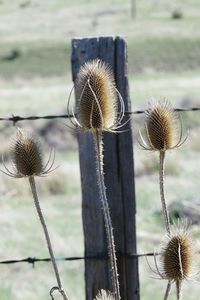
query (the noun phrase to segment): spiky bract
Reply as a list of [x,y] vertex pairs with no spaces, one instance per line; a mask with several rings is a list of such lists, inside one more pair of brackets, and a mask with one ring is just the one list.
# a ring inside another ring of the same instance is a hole
[[39,175],[43,172],[43,165],[41,153],[40,148],[38,143],[31,135],[26,133],[22,133],[22,131],[18,131],[16,140],[13,146],[12,157],[13,155],[13,161],[16,168],[18,174],[22,176],[26,176]]
[[191,269],[192,257],[191,255],[192,251],[192,246],[191,241],[187,238],[189,237],[179,234],[177,235],[172,237],[169,241],[167,245],[163,254],[163,264],[165,276],[166,277],[170,280],[175,280],[173,281],[181,280],[188,277],[189,274]]
[[[121,121],[124,113],[124,109],[121,97],[116,89],[114,80],[114,76],[112,72],[110,67],[105,63],[98,59],[86,63],[82,66],[78,74],[75,86],[76,86],[77,100],[78,98],[76,115],[77,117],[77,124],[85,130],[98,131],[110,131],[115,130]],[[120,97],[121,109],[119,116],[118,114],[118,97]]]
[[98,294],[94,300],[113,300],[115,299],[113,295],[110,291],[108,291],[101,289],[103,290],[100,290]]
[[182,139],[182,125],[180,119],[178,115],[174,110],[171,104],[168,100],[164,100],[152,103],[145,113],[146,114],[145,131],[145,138],[141,137],[142,142],[140,144],[144,149],[149,150],[155,150],[164,151],[178,147],[182,145],[185,140],[186,139]]
[[171,282],[179,282],[190,277],[193,269],[193,265],[195,256],[195,247],[194,242],[192,238],[188,229],[185,225],[179,225],[176,229],[172,229],[171,233],[167,235],[167,237],[163,243],[161,254],[161,262],[162,266],[159,272],[162,278],[166,279]]
[[33,135],[29,132],[23,131],[19,128],[17,131],[16,137],[11,148],[12,162],[14,167],[14,171],[10,171],[4,164],[6,171],[7,172],[1,171],[12,177],[18,178],[25,177],[38,176],[42,176],[47,174],[52,171],[52,167],[54,162],[54,155],[53,160],[50,164],[51,156],[51,152],[47,162],[45,166],[43,163],[42,155],[39,143]]

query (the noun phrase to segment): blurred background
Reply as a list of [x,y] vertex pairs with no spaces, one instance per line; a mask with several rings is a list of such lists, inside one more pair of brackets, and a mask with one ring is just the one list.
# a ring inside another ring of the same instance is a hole
[[[89,0],[26,0],[0,0],[0,117],[9,117],[13,114],[22,116],[66,113],[67,98],[72,87],[70,57],[71,47],[71,38],[79,36],[122,35],[127,37],[129,53],[129,73],[130,93],[133,110],[146,108],[149,100],[153,98],[159,99],[168,98],[175,107],[200,107],[200,2],[196,0],[103,0],[99,1]],[[56,148],[56,164],[61,166],[47,178],[37,179],[40,198],[53,243],[56,257],[83,255],[83,240],[81,214],[81,198],[77,143],[74,132],[65,126],[66,120],[42,121],[26,121],[18,123],[20,127],[33,130],[40,136],[46,158],[51,147]],[[0,173],[0,260],[30,257],[49,257],[30,194],[28,183],[25,179],[12,179]],[[194,236],[199,239],[200,208],[199,186],[200,174],[200,138],[200,112],[185,112],[181,114],[185,132],[189,127],[189,138],[182,147],[169,153],[167,159],[166,192],[170,210],[170,216],[174,219],[185,216],[190,219]],[[158,167],[158,155],[142,151],[136,142],[134,147],[136,182],[138,253],[154,250],[159,244],[164,232],[161,216],[157,173]],[[48,292],[55,282],[50,263],[36,263],[34,268],[26,263],[11,265],[0,265],[0,300],[40,300],[49,299]],[[82,261],[58,263],[62,278],[70,299],[84,299],[84,266]],[[142,300],[155,300],[162,299],[165,282],[154,279],[145,259],[141,258],[139,262]],[[5,159],[9,166],[9,147],[10,139],[16,130],[11,122],[0,121],[0,154],[4,154]],[[199,284],[196,277],[184,284],[185,299],[197,299],[200,291]],[[142,123],[142,115],[132,117],[135,135]],[[174,292],[168,299],[174,299]]]

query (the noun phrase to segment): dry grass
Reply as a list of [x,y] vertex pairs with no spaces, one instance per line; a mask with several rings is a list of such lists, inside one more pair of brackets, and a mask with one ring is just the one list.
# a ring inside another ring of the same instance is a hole
[[1,107],[0,109],[2,114],[6,116],[11,116],[12,113],[16,115],[18,114],[25,115],[38,114],[36,115],[55,114],[66,113],[67,102],[69,93],[72,86],[70,79],[66,85],[66,80],[64,77],[58,78],[48,78],[41,80],[41,78],[36,78],[33,80],[17,79],[12,81],[12,88],[9,81],[1,80],[1,87],[0,91]]
[[[9,3],[5,2],[1,3],[1,24],[9,24],[9,26],[1,26],[1,34],[2,42],[17,42],[21,41],[26,42],[43,40],[44,41],[61,40],[75,36],[83,36],[90,35],[93,31],[93,35],[104,34],[118,34],[123,32],[126,27],[126,34],[130,35],[133,30],[133,22],[129,16],[130,3],[128,1],[124,3],[120,0],[115,0],[107,2],[104,0],[98,4],[91,1],[85,1],[77,0],[76,2],[66,1],[47,1],[43,3],[39,1],[30,2],[28,6],[23,8],[21,1],[17,0]],[[198,23],[198,18],[200,14],[198,8],[198,1],[194,0],[184,4],[178,1],[170,1],[166,4],[161,1],[150,1],[143,0],[137,3],[137,18],[134,24],[134,32],[136,36],[140,38],[145,35],[147,30],[146,25],[146,19],[148,16],[148,30],[149,34],[157,38],[159,36],[179,36],[179,35],[191,37],[191,31],[196,37],[199,36],[199,31],[195,30]],[[191,22],[171,21],[171,13],[175,7],[179,7],[183,9],[184,15],[187,21],[194,20]],[[163,18],[166,22],[166,26],[158,26],[163,23]],[[29,22],[30,19],[37,20],[37,22]],[[155,32],[155,26],[157,29]]]

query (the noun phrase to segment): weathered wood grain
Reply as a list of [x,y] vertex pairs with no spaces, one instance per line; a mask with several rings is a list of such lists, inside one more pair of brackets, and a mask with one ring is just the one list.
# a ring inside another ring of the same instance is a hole
[[[122,130],[129,130],[123,133],[116,134],[104,133],[104,162],[105,182],[114,231],[116,249],[119,254],[118,262],[118,266],[121,296],[123,300],[139,300],[139,290],[138,267],[137,258],[127,258],[125,254],[136,253],[135,204],[134,175],[134,169],[132,139],[132,131],[129,121]],[[82,210],[85,250],[85,255],[98,255],[107,253],[107,246],[104,228],[103,218],[96,177],[96,172],[95,153],[92,135],[88,133],[79,132],[78,138],[79,142],[79,151],[82,191]],[[72,44],[72,74],[74,82],[81,65],[91,59],[99,58],[108,63],[113,69],[117,87],[121,94],[124,100],[126,109],[131,109],[130,104],[128,86],[127,63],[127,52],[126,41],[120,37],[101,37],[97,38],[87,38],[73,39]],[[107,289],[111,288],[111,284],[108,260],[106,259],[85,260],[85,268],[86,300],[92,300],[100,289]]]

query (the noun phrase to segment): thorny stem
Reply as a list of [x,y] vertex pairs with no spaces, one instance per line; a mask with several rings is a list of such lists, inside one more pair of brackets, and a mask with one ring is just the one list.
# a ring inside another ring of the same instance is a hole
[[171,283],[172,282],[168,281],[167,287],[165,292],[164,299],[165,300],[167,300],[171,289]]
[[94,135],[94,139],[96,151],[97,159],[97,176],[98,180],[100,197],[102,205],[103,213],[104,220],[107,238],[108,246],[108,252],[111,266],[112,282],[113,291],[115,299],[116,300],[120,300],[120,295],[119,286],[118,275],[116,259],[115,247],[114,240],[112,224],[111,219],[108,202],[106,194],[106,189],[104,181],[103,164],[103,144],[102,133],[101,133],[97,131]]
[[[56,289],[60,292],[63,297],[64,300],[68,300],[68,298],[63,290],[60,278],[57,266],[53,252],[51,243],[48,231],[43,215],[39,202],[39,201],[36,188],[35,181],[33,176],[29,176],[29,181],[33,197],[35,206],[44,232],[47,244],[48,249],[51,259],[57,282],[58,286],[58,288],[53,288],[54,290]],[[51,293],[50,291],[51,298],[54,299]]]
[[[161,201],[162,205],[162,209],[164,218],[164,221],[167,233],[170,234],[171,230],[170,229],[170,225],[169,216],[166,204],[164,189],[164,185],[165,167],[164,163],[165,161],[165,151],[160,151],[160,166],[159,175],[160,193]],[[164,297],[164,300],[167,300],[171,289],[171,284],[169,280],[168,282]]]
[[169,216],[166,204],[164,190],[164,172],[165,168],[164,167],[165,155],[165,151],[160,151],[160,165],[159,176],[160,190],[160,194],[162,206],[162,209],[164,217],[164,221],[167,233],[170,234],[171,230],[170,229],[170,225]]
[[181,290],[181,280],[177,280],[176,283],[176,300],[181,300],[182,299]]

